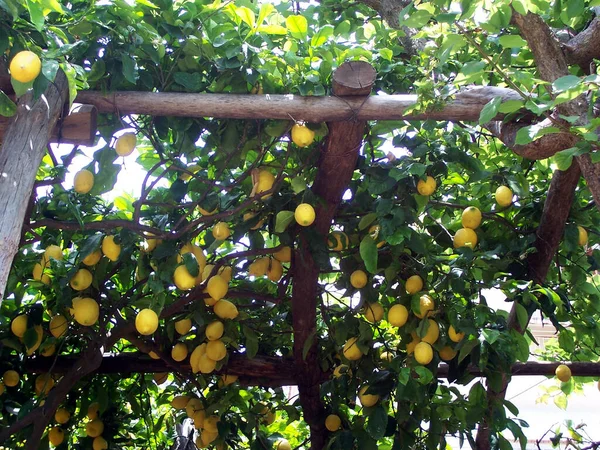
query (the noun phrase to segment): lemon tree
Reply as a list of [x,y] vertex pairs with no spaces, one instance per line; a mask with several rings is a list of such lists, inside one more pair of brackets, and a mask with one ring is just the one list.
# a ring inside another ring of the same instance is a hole
[[[183,436],[199,448],[302,449],[434,449],[458,441],[477,449],[508,448],[515,439],[523,449],[530,435],[514,404],[502,398],[514,363],[529,361],[532,336],[526,328],[533,313],[554,324],[558,335],[537,356],[558,365],[546,374],[565,397],[587,381],[568,361],[599,361],[599,286],[597,141],[598,49],[591,38],[598,31],[597,2],[582,0],[423,2],[367,2],[169,1],[108,2],[0,1],[0,115],[10,117],[18,113],[14,99],[28,92],[35,98],[52,89],[59,69],[67,76],[70,102],[81,91],[117,93],[112,99],[143,99],[148,111],[131,115],[126,107],[99,114],[95,147],[49,145],[38,171],[22,232],[13,240],[17,250],[0,307],[0,444],[3,448],[184,449]],[[358,105],[345,120],[317,123],[290,114],[278,119],[195,117],[182,107],[176,117],[164,115],[153,93],[245,95],[240,112],[257,97],[292,102],[303,96],[309,110],[328,93],[343,108]],[[366,87],[332,75],[345,66],[367,71],[367,62],[376,74],[371,91],[380,95],[409,93],[415,101],[405,112],[415,120],[359,121],[368,104],[336,93]],[[474,98],[481,114],[445,121],[446,106],[461,107],[455,98]],[[2,181],[0,195],[12,195],[14,187]]]

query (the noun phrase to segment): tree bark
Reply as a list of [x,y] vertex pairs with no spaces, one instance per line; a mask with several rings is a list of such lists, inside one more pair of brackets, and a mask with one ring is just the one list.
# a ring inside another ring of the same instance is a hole
[[49,85],[42,98],[34,101],[30,92],[19,100],[17,113],[6,132],[3,144],[0,148],[0,304],[2,299],[14,257],[18,249],[27,204],[31,196],[36,175],[51,134],[62,112],[68,96],[67,78],[60,70],[54,83]]

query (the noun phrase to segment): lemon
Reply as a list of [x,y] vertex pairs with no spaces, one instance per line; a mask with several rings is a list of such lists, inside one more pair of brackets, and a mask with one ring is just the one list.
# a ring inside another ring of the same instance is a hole
[[109,235],[104,237],[101,245],[102,253],[110,260],[114,262],[118,259],[121,252],[121,245],[115,242],[114,236]]
[[31,355],[40,347],[43,337],[44,334],[41,326],[39,325],[35,325],[34,328],[35,331],[37,336],[37,339],[33,346],[27,348],[27,355]]
[[58,408],[55,413],[54,417],[56,422],[60,424],[64,424],[67,423],[70,419],[70,412],[64,408]]
[[53,344],[45,344],[40,351],[40,354],[45,357],[49,357],[53,355],[55,353],[56,349],[56,345],[52,343]]
[[200,362],[202,355],[206,354],[206,350],[207,344],[203,343],[194,348],[190,356],[190,364],[193,373],[198,373],[200,370]]
[[34,266],[32,273],[32,276],[34,280],[39,281],[47,285],[49,285],[51,281],[49,276],[45,273],[46,270],[41,263],[36,263]]
[[186,359],[188,352],[187,346],[183,343],[177,343],[173,348],[171,352],[171,356],[174,361],[180,362]]
[[92,326],[97,322],[99,315],[99,305],[94,299],[87,297],[84,298],[78,297],[72,300],[72,304],[71,313],[79,324],[85,326]]
[[282,277],[283,273],[283,267],[280,261],[276,259],[272,259],[270,262],[270,265],[268,269],[266,274],[269,279],[274,282],[278,282]]
[[205,429],[201,433],[200,437],[201,441],[204,446],[208,446],[218,438],[218,432],[210,432]]
[[9,68],[11,77],[21,83],[28,83],[36,79],[41,71],[41,60],[35,53],[25,50],[26,51],[21,51],[16,54],[11,61]]
[[198,205],[198,209],[202,216],[210,216],[215,214],[218,210],[218,208],[216,207],[211,211],[209,211],[199,206]]
[[191,418],[194,422],[194,426],[196,429],[200,429],[204,428],[204,422],[206,417],[205,416],[206,414],[204,410],[200,410],[194,412]]
[[268,257],[261,257],[252,262],[248,268],[248,272],[250,276],[259,277],[265,276],[268,270],[269,270],[269,266],[270,260]]
[[432,345],[438,340],[439,336],[439,327],[437,323],[433,320],[432,319],[428,319],[428,323],[429,325],[427,331],[425,335],[421,340],[428,343]]
[[344,232],[340,231],[334,231],[329,234],[327,242],[328,248],[333,251],[341,251],[348,248],[349,241],[348,237]]
[[56,427],[52,427],[49,431],[48,436],[50,443],[54,446],[59,446],[64,440],[65,434],[64,436],[64,432],[60,427],[54,426]]
[[360,402],[363,407],[371,407],[375,405],[379,400],[379,395],[375,394],[366,394],[367,389],[368,391],[369,386],[364,385],[359,391],[358,397]]
[[27,326],[28,318],[26,314],[22,314],[15,317],[11,323],[11,330],[14,335],[20,338],[22,338],[27,330]]
[[315,136],[315,132],[310,129],[304,124],[297,123],[292,126],[291,133],[292,140],[297,146],[302,148],[306,147],[310,145],[314,142]]
[[215,275],[209,279],[207,285],[206,289],[211,298],[217,301],[225,297],[228,291],[228,283],[219,275]]
[[367,275],[364,271],[360,270],[356,270],[351,274],[350,281],[351,285],[355,288],[358,289],[362,288],[366,286],[368,280]]
[[73,289],[77,291],[81,291],[86,289],[92,284],[93,278],[92,274],[86,269],[79,269],[70,280],[70,285]]
[[42,261],[43,265],[47,265],[50,261],[50,259],[61,260],[63,259],[63,255],[62,250],[58,245],[50,245],[45,249],[44,256],[42,257]]
[[[249,212],[244,213],[243,218],[244,222],[246,222],[254,218],[259,213],[251,211]],[[256,230],[262,227],[264,224],[265,218],[261,218],[255,225],[250,228],[252,230]]]
[[175,396],[170,403],[172,407],[178,410],[180,410],[185,409],[190,399],[189,396]]
[[211,373],[215,370],[216,366],[216,361],[212,359],[205,353],[200,356],[198,366],[200,372],[206,374]]
[[435,306],[435,304],[432,298],[428,295],[424,295],[420,297],[419,312],[414,314],[419,318],[423,319],[425,315],[429,315],[429,312],[433,310]]
[[185,168],[186,172],[182,172],[179,177],[180,180],[186,181],[190,180],[194,174],[195,174],[202,168],[196,164],[193,164]]
[[364,313],[363,313],[367,321],[371,323],[377,323],[383,318],[384,314],[384,310],[380,303],[376,302],[374,303],[366,304],[365,306]]
[[217,425],[220,420],[218,416],[214,415],[212,415],[206,418],[205,417],[204,425],[204,429],[210,433],[214,433],[218,431]]
[[338,430],[341,426],[341,420],[339,416],[334,414],[329,414],[331,415],[328,415],[325,421],[325,425],[327,429],[331,432],[334,432]]
[[295,210],[294,216],[297,223],[302,226],[309,226],[315,221],[316,215],[314,208],[310,204],[304,203],[300,203]]
[[562,382],[567,382],[570,380],[572,373],[571,375],[571,370],[567,365],[561,364],[559,365],[558,365],[555,371],[556,377]]
[[458,353],[449,346],[444,346],[439,352],[440,358],[445,361],[449,361],[453,359],[456,355]]
[[273,254],[274,258],[282,263],[289,263],[291,260],[291,254],[292,252],[291,247],[287,246],[283,246]]
[[513,192],[509,187],[505,186],[501,186],[496,189],[495,195],[495,199],[498,205],[502,207],[506,207],[511,205],[513,197]]
[[380,354],[380,359],[381,361],[390,362],[394,359],[394,354],[390,352],[386,351],[385,351]]
[[180,265],[175,269],[173,277],[174,282],[178,289],[185,290],[189,290],[193,288],[196,284],[196,278],[191,275],[187,269],[186,265]]
[[461,218],[461,221],[464,228],[469,228],[473,230],[477,229],[481,223],[482,219],[482,214],[480,210],[476,207],[470,206],[463,210]]
[[55,383],[53,378],[47,373],[37,376],[35,382],[35,390],[37,395],[46,394],[52,389]]
[[422,290],[424,284],[422,278],[418,275],[414,275],[410,277],[406,280],[405,286],[406,292],[411,295],[416,293]]
[[157,330],[159,318],[155,311],[151,309],[147,308],[140,310],[136,316],[135,322],[135,326],[138,332],[142,335],[148,336],[152,334]]
[[18,372],[14,370],[8,370],[4,372],[3,377],[3,381],[4,385],[8,387],[12,387],[16,386],[19,382],[20,377]]
[[216,223],[212,230],[212,234],[215,239],[215,240],[219,240],[221,241],[227,239],[230,235],[231,234],[230,229],[228,224],[224,222],[220,222]]
[[187,318],[186,318],[175,322],[175,329],[180,335],[184,335],[188,333],[191,329],[192,325],[192,323],[191,319]]
[[94,185],[94,174],[90,171],[86,169],[82,169],[75,174],[74,181],[74,189],[77,193],[82,194],[86,194],[91,191]]
[[341,364],[335,368],[333,372],[333,377],[338,378],[345,374],[351,375],[351,372],[350,367],[344,364]]
[[350,361],[355,361],[360,359],[363,355],[363,353],[357,345],[358,337],[353,337],[349,339],[344,343],[342,354]]
[[107,450],[108,448],[108,442],[102,436],[98,436],[96,437],[95,437],[92,443],[92,446],[93,450]]
[[425,196],[429,196],[435,192],[437,185],[436,181],[432,176],[427,176],[426,180],[420,179],[417,184],[417,190],[419,194]]
[[[268,171],[264,169],[260,169],[255,177],[253,175],[254,184],[253,191],[255,195],[263,194],[263,193],[271,190],[275,181],[275,176]],[[261,200],[265,200],[269,198],[273,194],[269,193],[269,194],[261,196]]]
[[224,385],[227,386],[228,386],[234,383],[238,380],[238,376],[237,375],[225,374],[221,376],[221,379]]
[[227,354],[226,345],[219,339],[208,342],[206,349],[206,355],[210,358],[215,361],[219,361],[225,358]]
[[148,351],[148,356],[152,359],[157,360],[161,359],[159,355],[155,352],[154,351],[150,351],[149,353]]
[[[146,238],[143,243],[142,250],[147,253],[149,253],[153,251],[161,242],[162,244],[162,240],[158,239],[150,238]],[[147,234],[151,235],[153,234],[149,233]]]
[[168,378],[168,374],[167,372],[164,372],[160,373],[156,373],[153,375],[153,379],[157,385],[160,385],[166,382]]
[[117,140],[115,146],[115,150],[118,155],[124,157],[129,155],[133,152],[135,148],[137,143],[137,139],[135,133],[129,132],[121,135]]
[[181,263],[183,260],[182,256],[188,253],[192,253],[197,261],[199,268],[199,277],[202,279],[201,275],[204,270],[206,266],[206,257],[201,247],[198,246],[192,243],[186,243],[181,249],[177,257],[177,262]]
[[228,283],[232,280],[233,272],[233,268],[230,266],[222,266],[218,271],[218,275],[219,275]]
[[100,260],[102,256],[102,252],[99,249],[89,254],[84,258],[83,257],[82,263],[86,265],[87,266],[93,266],[97,264]]
[[217,340],[221,338],[224,332],[224,326],[221,321],[215,320],[209,324],[206,328],[205,333],[206,337],[209,341],[213,341]]
[[192,418],[195,412],[198,411],[203,410],[204,408],[200,399],[198,398],[190,398],[185,406],[186,412],[189,418]]
[[582,227],[578,225],[578,242],[580,246],[585,246],[588,242],[588,234],[586,230]]
[[426,365],[430,363],[433,358],[433,350],[430,344],[426,342],[422,341],[415,346],[414,353],[415,359],[418,363],[422,365]]
[[291,446],[288,440],[282,438],[277,441],[275,445],[275,450],[291,450]]
[[95,419],[90,422],[86,424],[86,432],[87,436],[94,438],[98,437],[102,434],[104,430],[104,426],[103,422],[99,419]]
[[412,354],[414,351],[416,347],[416,345],[420,343],[420,338],[417,337],[415,332],[415,336],[413,336],[412,340],[406,346],[406,350],[407,354]]
[[477,244],[478,240],[476,232],[472,229],[468,228],[460,228],[455,234],[453,241],[454,248],[469,247],[473,250]]
[[87,411],[87,415],[88,419],[93,420],[97,419],[99,412],[100,406],[98,402],[92,402],[88,407]]
[[458,343],[459,342],[464,338],[465,334],[464,332],[460,332],[459,334],[451,324],[448,329],[448,337],[449,337],[451,341]]
[[225,299],[221,299],[214,305],[213,310],[217,317],[224,319],[235,319],[239,313],[236,306],[232,303]]

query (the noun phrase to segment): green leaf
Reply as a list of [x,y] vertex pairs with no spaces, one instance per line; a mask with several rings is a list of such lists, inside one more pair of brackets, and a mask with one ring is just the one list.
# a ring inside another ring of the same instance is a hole
[[239,6],[241,7],[236,8],[236,13],[238,17],[251,28],[254,28],[256,21],[255,23],[256,18],[254,12],[250,9],[249,8],[244,6]]
[[479,117],[479,124],[482,125],[490,121],[497,115],[499,107],[502,102],[502,97],[496,97],[491,100],[483,107]]
[[2,9],[12,16],[12,20],[15,21],[19,16],[19,10],[17,5],[14,0],[0,0],[0,8]]
[[327,25],[320,28],[316,34],[311,38],[311,47],[318,47],[326,43],[329,38],[333,35],[334,28],[330,25]]
[[508,100],[510,101],[503,102],[498,108],[498,112],[505,114],[508,114],[519,110],[523,108],[524,106],[524,101],[520,100]]
[[15,103],[0,89],[0,115],[7,117],[11,117],[17,112],[17,107]]
[[576,87],[582,83],[583,79],[574,75],[568,75],[559,78],[552,83],[552,87],[554,91],[559,92],[565,91]]
[[369,415],[367,421],[366,429],[369,435],[374,439],[378,440],[383,438],[387,427],[388,419],[387,412],[383,405],[379,404],[374,407],[373,411]]
[[277,213],[275,224],[275,233],[283,233],[286,229],[294,220],[294,212],[285,210]]
[[242,329],[244,337],[245,335],[245,340],[246,356],[250,359],[254,358],[258,352],[259,346],[258,337],[257,333],[247,326],[243,324]]
[[364,262],[367,271],[374,274],[377,270],[377,264],[378,256],[377,245],[374,239],[367,235],[362,239],[360,246],[360,255]]
[[302,358],[305,360],[308,353],[313,346],[315,342],[315,339],[317,331],[318,330],[314,330],[307,338],[304,343],[303,346]]
[[271,13],[275,8],[274,8],[273,4],[269,3],[263,3],[261,6],[258,16],[257,22],[260,26],[263,22]]
[[577,155],[580,149],[576,147],[573,147],[568,149],[561,151],[555,154],[552,158],[556,165],[559,170],[564,171],[568,169],[572,165],[573,157]]
[[377,218],[377,214],[375,213],[369,213],[361,218],[360,223],[359,221],[358,227],[360,231],[364,230],[372,224]]
[[49,60],[42,60],[42,67],[41,71],[45,78],[50,81],[54,81],[59,68],[59,65],[57,61],[51,59]]
[[183,256],[183,260],[185,264],[187,270],[191,276],[196,277],[198,276],[199,272],[199,265],[193,253],[189,252],[191,253],[185,253]]
[[122,73],[126,80],[133,84],[135,84],[137,80],[138,76],[136,64],[135,60],[131,56],[127,54],[121,54],[122,68]]
[[412,28],[417,28],[417,29],[421,28],[428,23],[432,15],[430,12],[424,9],[420,9],[411,14],[408,18],[404,20],[400,19],[400,24]]
[[176,72],[173,76],[174,81],[182,86],[191,92],[199,92],[203,88],[202,75],[197,72],[190,73],[184,72]]
[[28,11],[30,15],[30,19],[32,23],[38,31],[42,31],[44,27],[44,19],[43,8],[41,4],[32,0],[26,0],[26,6]]
[[307,36],[308,26],[307,20],[304,16],[298,15],[291,15],[286,18],[286,26],[291,35],[295,38],[300,40],[304,40]]
[[37,343],[38,335],[34,327],[29,327],[31,328],[28,328],[23,336],[23,342],[25,345],[27,349],[29,349],[33,348],[36,343]]
[[517,317],[520,328],[523,330],[526,328],[529,321],[529,315],[525,307],[519,303],[515,303]]
[[527,43],[521,36],[517,35],[504,35],[499,38],[498,41],[501,46],[507,48],[519,48],[526,47]]
[[64,10],[60,4],[57,0],[42,0],[41,3],[43,7],[44,13],[46,14],[51,11],[54,12],[61,13],[59,14],[64,14]]

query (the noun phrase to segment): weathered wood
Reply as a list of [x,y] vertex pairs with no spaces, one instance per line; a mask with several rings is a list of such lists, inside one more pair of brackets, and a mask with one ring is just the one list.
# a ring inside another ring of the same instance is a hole
[[336,96],[365,96],[370,95],[377,74],[375,70],[369,63],[361,61],[351,61],[340,66],[333,74],[332,81],[333,91]]
[[17,114],[8,128],[0,150],[0,298],[3,297],[6,284],[13,260],[18,248],[27,203],[31,195],[36,175],[51,134],[60,115],[68,95],[67,79],[63,72],[59,71],[54,84],[50,85],[42,97],[34,102],[31,94],[27,94],[19,101]]
[[95,105],[100,113],[141,114],[158,116],[207,117],[241,119],[294,119],[309,122],[327,122],[353,120],[421,120],[428,119],[450,121],[477,121],[482,108],[492,99],[499,96],[506,100],[522,99],[519,95],[511,89],[495,87],[476,87],[459,92],[452,101],[439,110],[416,114],[405,113],[406,109],[415,106],[417,99],[417,95],[375,95],[367,98],[347,96],[304,97],[293,95],[273,95],[207,94],[181,93],[160,93],[129,91],[105,94],[98,91],[80,91],[76,97],[79,103]]
[[600,58],[600,17],[596,17],[591,22],[586,29],[579,33],[563,46],[564,51],[567,61],[571,64],[576,64],[582,66],[586,73],[590,73],[589,64],[596,58]]

